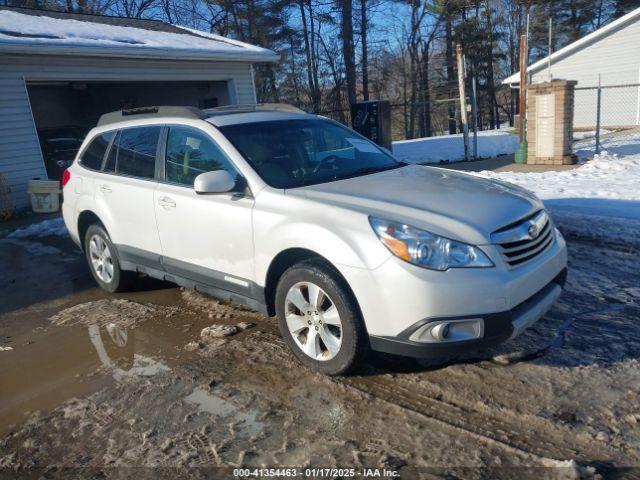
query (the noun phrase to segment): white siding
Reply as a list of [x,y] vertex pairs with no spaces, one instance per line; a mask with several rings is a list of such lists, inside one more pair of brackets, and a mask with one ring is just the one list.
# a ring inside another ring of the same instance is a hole
[[0,172],[4,174],[11,189],[11,199],[16,209],[24,208],[29,204],[26,190],[27,180],[34,178],[47,178],[31,113],[25,82],[37,80],[94,81],[231,81],[233,88],[232,98],[238,103],[253,103],[255,96],[250,64],[242,62],[205,62],[183,61],[131,60],[111,58],[97,58],[14,56],[0,55]]
[[[602,86],[636,84],[640,83],[640,20],[636,20],[620,27],[615,31],[572,53],[563,58],[554,60],[551,66],[552,78],[578,81],[577,88],[598,86],[599,74]],[[638,87],[625,87],[627,88],[603,89],[602,100],[602,126],[615,126],[638,125],[637,115],[640,98]],[[574,127],[594,127],[596,117],[596,90],[576,90]],[[546,67],[532,74],[532,82],[541,82],[549,80],[548,71]]]

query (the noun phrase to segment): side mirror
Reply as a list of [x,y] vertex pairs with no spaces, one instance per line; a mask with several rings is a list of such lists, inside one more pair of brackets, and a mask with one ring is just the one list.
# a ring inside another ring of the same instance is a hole
[[230,192],[236,185],[236,179],[228,172],[224,170],[218,170],[216,171],[206,172],[199,175],[195,178],[194,187],[195,192],[199,194],[213,194]]

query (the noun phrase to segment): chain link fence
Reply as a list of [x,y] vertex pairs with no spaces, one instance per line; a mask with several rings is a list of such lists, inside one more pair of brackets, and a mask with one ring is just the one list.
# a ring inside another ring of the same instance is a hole
[[582,87],[578,86],[575,90],[574,111],[574,139],[579,141],[588,138],[595,138],[595,154],[600,153],[603,139],[613,136],[617,138],[635,134],[640,132],[640,83],[621,83],[604,85]]
[[[432,103],[428,112],[424,105],[419,103],[391,103],[391,116],[392,138],[396,140],[402,140],[429,137],[434,137],[452,134],[461,133],[459,106],[458,99],[443,101],[436,101]],[[351,127],[351,115],[349,109],[323,109],[317,113]],[[472,116],[470,111],[468,117],[470,133],[472,130]],[[484,130],[488,125],[479,124],[479,130]],[[502,119],[502,127],[506,125],[507,119]]]

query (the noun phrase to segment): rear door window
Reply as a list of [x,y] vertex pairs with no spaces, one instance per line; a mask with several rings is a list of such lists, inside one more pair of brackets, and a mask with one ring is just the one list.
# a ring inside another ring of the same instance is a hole
[[106,132],[96,136],[90,143],[84,152],[80,160],[81,165],[93,170],[99,170],[101,169],[105,154],[108,147],[109,143],[115,134],[115,132]]
[[121,175],[125,175],[148,179],[153,179],[155,175],[155,167],[156,153],[161,130],[161,126],[151,126],[126,129],[122,130],[119,135],[115,169],[116,173]]

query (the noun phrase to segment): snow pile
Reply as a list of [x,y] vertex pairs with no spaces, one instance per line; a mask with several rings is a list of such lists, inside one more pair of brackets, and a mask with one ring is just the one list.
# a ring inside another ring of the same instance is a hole
[[146,30],[141,28],[127,27],[70,19],[62,19],[43,16],[28,15],[3,9],[0,13],[0,41],[16,44],[40,44],[93,47],[104,46],[116,46],[121,48],[144,47],[166,50],[196,51],[209,53],[230,54],[249,52],[269,57],[274,55],[273,51],[193,30],[185,30],[185,34]]
[[[590,131],[583,131],[573,132],[573,140],[575,141],[588,139],[593,138],[594,138],[596,133],[595,129]],[[611,132],[609,130],[601,129],[600,132],[600,136],[602,136],[606,134],[608,134]]]
[[521,173],[523,172],[501,172],[483,171],[476,174],[488,178],[493,178],[517,184],[534,192],[542,199],[577,198],[589,198],[627,200],[640,201],[640,155],[622,157],[604,152],[574,170]]
[[472,174],[517,184],[537,194],[551,211],[556,222],[564,233],[596,239],[603,239],[627,245],[640,246],[640,154],[624,157],[604,152],[573,170],[535,173],[482,171],[478,173],[468,172]]
[[[601,139],[600,144],[602,154],[631,155],[636,155],[640,154],[640,131],[624,131],[616,132],[610,136]],[[574,153],[581,159],[594,157],[595,153],[595,139],[591,138],[587,140],[576,142],[574,145]],[[605,129],[601,134],[602,136],[608,133]]]
[[[393,142],[393,153],[399,159],[409,163],[424,163],[455,162],[464,160],[464,147],[462,134],[457,134]],[[518,137],[507,132],[499,130],[483,131],[478,133],[478,156],[482,158],[494,157],[500,155],[511,154],[515,152],[519,145]],[[470,134],[470,148],[473,148],[473,136]]]
[[66,237],[68,234],[67,229],[62,218],[58,218],[47,220],[32,224],[24,228],[18,229],[11,232],[6,236],[9,238],[43,237],[50,236],[55,236]]

